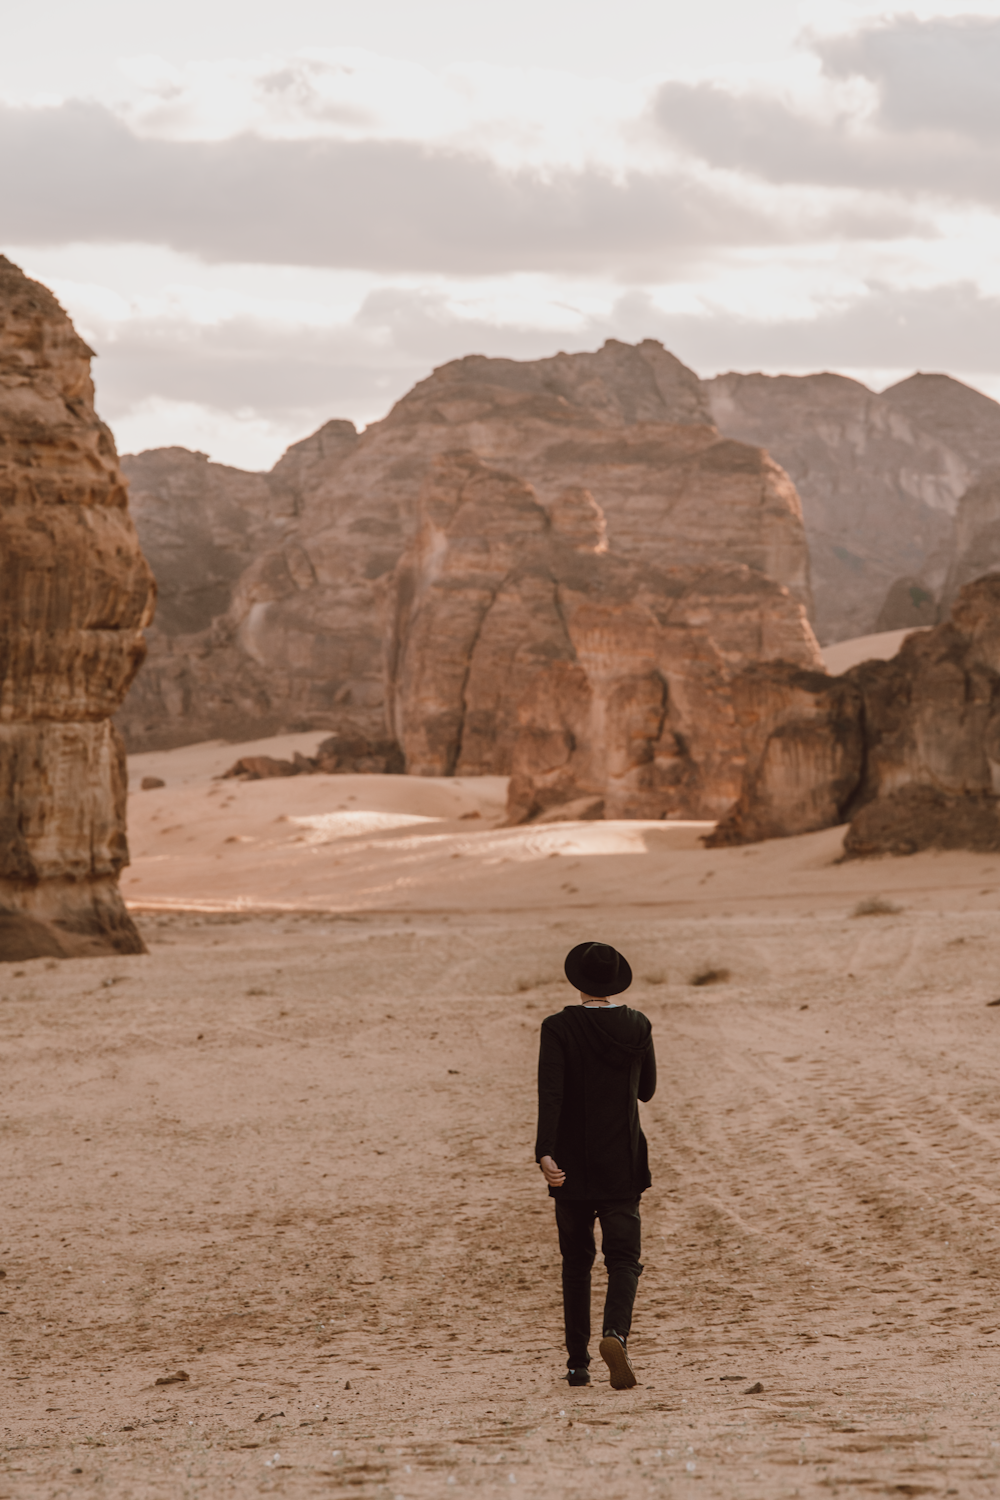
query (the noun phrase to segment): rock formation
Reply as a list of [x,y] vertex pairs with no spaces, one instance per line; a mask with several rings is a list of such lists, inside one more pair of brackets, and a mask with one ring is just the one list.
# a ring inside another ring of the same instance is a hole
[[941,607],[946,610],[966,583],[986,574],[1000,571],[1000,466],[983,472],[960,499],[954,529],[950,564],[941,595]]
[[471,452],[484,467],[527,484],[546,514],[569,492],[589,490],[604,517],[611,555],[656,567],[737,565],[782,585],[809,607],[808,557],[798,499],[786,474],[760,449],[719,437],[697,378],[653,340],[633,347],[610,340],[600,351],[523,363],[472,356],[439,368],[359,437],[349,423],[333,422],[291,449],[269,475],[246,475],[174,449],[126,459],[139,534],[163,589],[162,619],[150,633],[150,656],[118,719],[131,749],[150,749],[219,736],[234,739],[312,728],[375,741],[385,734],[386,706],[383,649],[388,580],[415,536],[420,489],[442,453]]
[[418,535],[384,588],[390,605],[389,673],[391,722],[411,773],[434,775],[511,774],[508,816],[514,823],[554,813],[614,817],[717,816],[731,805],[738,791],[743,752],[729,692],[731,680],[750,661],[777,659],[818,667],[820,658],[802,604],[785,588],[745,564],[664,568],[633,554],[617,555],[609,548],[607,520],[590,491],[576,486],[555,495],[547,507],[524,479],[487,466],[473,453],[441,457],[422,488]]
[[1000,403],[980,392],[944,374],[918,373],[884,390],[881,399],[906,418],[914,429],[944,444],[974,471],[1000,466]]
[[[888,630],[932,623],[944,618],[962,585],[1000,567],[1000,403],[944,375],[919,373],[883,392],[884,398],[915,427],[948,446],[971,470],[971,483],[959,498],[948,546],[924,576],[900,579],[891,589],[881,610],[877,628]],[[947,566],[943,581],[938,578],[941,562]]]
[[[358,440],[352,423],[333,421],[291,449],[267,476],[210,463],[204,455],[177,448],[157,450],[122,460],[131,488],[131,508],[143,547],[157,578],[160,599],[156,623],[148,633],[150,655],[117,720],[131,750],[166,748],[210,738],[241,740],[299,728],[346,726],[350,730],[380,730],[380,633],[367,596],[359,601],[356,585],[339,596],[334,577],[324,591],[298,535],[300,514],[317,479],[329,479]],[[358,697],[375,684],[376,712],[336,713],[354,688]],[[363,532],[361,570],[374,564],[369,532]],[[349,576],[354,562],[350,537],[339,537]],[[336,555],[336,533],[327,543]]]
[[[385,734],[382,587],[413,538],[420,485],[442,452],[471,451],[488,468],[523,479],[548,511],[565,490],[589,489],[605,517],[611,554],[667,566],[743,564],[783,584],[809,607],[811,554],[817,630],[822,640],[936,622],[962,583],[994,565],[988,468],[1000,451],[1000,404],[946,376],[916,375],[877,396],[856,382],[832,375],[775,378],[729,374],[704,383],[650,339],[635,347],[610,340],[600,351],[523,363],[472,356],[439,368],[359,437],[350,423],[332,422],[290,449],[270,474],[248,474],[176,448],[124,459],[141,540],[160,583],[161,604],[148,659],[117,720],[131,749],[162,748],[206,738],[243,739],[286,730],[316,729],[374,742]],[[777,462],[785,465],[804,497],[804,531],[795,490]]]
[[[908,592],[897,591],[886,623],[887,596],[899,579],[937,600],[949,565],[953,521],[960,498],[982,466],[988,445],[979,428],[990,429],[981,407],[994,408],[1000,425],[1000,405],[950,378],[916,376],[878,396],[858,382],[835,374],[773,377],[730,373],[706,382],[713,417],[721,432],[764,446],[790,476],[799,492],[810,553],[817,636],[823,644],[925,621],[911,617]],[[954,414],[951,421],[932,421],[936,404]],[[963,424],[959,415],[967,409],[974,414]]]
[[864,768],[865,752],[861,693],[850,676],[836,678],[821,672],[796,669],[782,662],[752,667],[737,677],[731,689],[735,717],[745,758],[739,795],[707,842],[714,846],[755,842],[765,839],[815,831],[845,822],[855,803]]
[[896,580],[891,586],[875,621],[875,632],[882,632],[913,629],[936,624],[940,617],[940,603],[934,592],[925,579],[911,576],[905,576]]
[[142,630],[152,612],[154,586],[127,510],[127,492],[110,433],[94,412],[89,350],[51,293],[0,256],[0,958],[21,959],[39,955],[143,950],[117,889],[118,873],[128,858],[125,831],[126,780],[123,745],[110,721],[143,658]]
[[240,757],[224,774],[223,779],[259,780],[320,773],[329,774],[361,773],[366,774],[403,774],[405,770],[402,754],[395,740],[370,741],[359,737],[351,739],[341,736],[333,736],[321,742],[314,756],[306,756],[296,750],[291,761],[264,755]]
[[[734,691],[748,749],[740,799],[713,835],[713,843],[732,843],[804,832],[851,819],[847,853],[907,852],[924,847],[992,847],[990,828],[998,824],[995,800],[1000,792],[1000,577],[993,574],[963,587],[946,622],[908,638],[892,660],[863,662],[840,678],[823,678],[781,666],[748,673]],[[968,841],[978,819],[985,844]]]

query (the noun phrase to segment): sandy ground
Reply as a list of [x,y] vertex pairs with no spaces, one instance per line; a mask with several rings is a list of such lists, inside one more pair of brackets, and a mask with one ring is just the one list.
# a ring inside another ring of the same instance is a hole
[[865,660],[888,660],[895,656],[906,638],[927,628],[922,626],[872,634],[829,645],[821,649],[824,664],[830,673],[838,675]]
[[[136,758],[134,774],[162,774],[168,786],[133,796],[134,865],[126,886],[150,954],[0,968],[3,1179],[0,1195],[0,1337],[5,1345],[0,1497],[445,1496],[463,1491],[569,1497],[996,1496],[1000,1491],[1000,1103],[996,1083],[1000,1052],[1000,860],[958,854],[837,865],[838,831],[741,850],[705,851],[694,827],[613,824],[500,829],[503,786],[328,776],[244,785],[210,781],[232,746]],[[641,1383],[632,1390],[565,1385],[553,1212],[532,1159],[537,1023],[571,998],[560,971],[566,949],[591,934],[621,946],[637,973],[630,999],[653,1019],[662,1079],[644,1114],[655,1184],[644,1200],[644,1263],[631,1348]]]

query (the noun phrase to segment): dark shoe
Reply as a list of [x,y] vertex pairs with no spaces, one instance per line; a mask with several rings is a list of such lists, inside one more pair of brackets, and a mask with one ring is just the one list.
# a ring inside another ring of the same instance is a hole
[[612,1331],[603,1337],[599,1346],[599,1352],[609,1369],[611,1387],[618,1390],[629,1389],[636,1385],[636,1377],[626,1350],[625,1339]]
[[588,1367],[569,1368],[566,1378],[570,1386],[585,1386],[590,1384],[591,1379]]

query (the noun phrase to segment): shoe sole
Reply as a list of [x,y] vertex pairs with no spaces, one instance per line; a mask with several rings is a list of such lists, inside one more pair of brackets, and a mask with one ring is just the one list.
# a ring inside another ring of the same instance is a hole
[[619,1390],[633,1388],[636,1384],[636,1377],[625,1349],[617,1338],[610,1336],[601,1340],[599,1347],[599,1354],[609,1368],[611,1387]]

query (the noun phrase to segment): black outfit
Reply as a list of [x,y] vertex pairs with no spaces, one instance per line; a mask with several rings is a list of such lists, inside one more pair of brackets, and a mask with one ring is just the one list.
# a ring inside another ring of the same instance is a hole
[[542,1023],[538,1075],[539,1109],[536,1160],[550,1155],[567,1175],[563,1186],[548,1191],[555,1200],[560,1244],[568,1366],[575,1369],[589,1365],[590,1275],[596,1252],[593,1231],[595,1218],[600,1218],[608,1280],[603,1329],[627,1336],[641,1267],[639,1197],[651,1183],[645,1138],[639,1126],[638,1100],[648,1101],[655,1091],[656,1069],[650,1022],[639,1012],[624,1006],[609,1008],[572,1005]]

